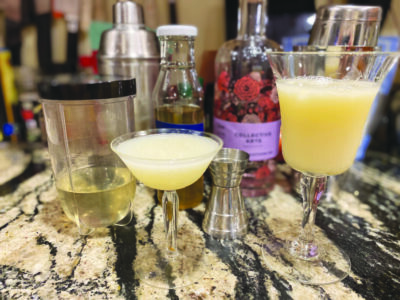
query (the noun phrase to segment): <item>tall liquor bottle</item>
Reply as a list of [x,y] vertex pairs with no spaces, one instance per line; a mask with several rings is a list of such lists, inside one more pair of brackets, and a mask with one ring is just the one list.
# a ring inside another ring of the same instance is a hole
[[265,33],[266,25],[266,0],[241,0],[239,5],[238,28],[238,35],[235,39],[225,42],[218,51],[215,62],[216,78],[214,98],[214,110],[213,131],[224,140],[224,147],[236,148],[248,152],[250,156],[250,162],[241,182],[241,186],[244,196],[252,197],[266,195],[272,188],[274,181],[274,175],[276,167],[274,157],[278,156],[279,148],[280,118],[279,103],[272,71],[270,67],[266,53],[272,51],[281,49],[278,44],[266,38]]
[[[202,131],[204,130],[203,91],[202,87],[198,79],[195,67],[194,42],[197,35],[197,28],[193,26],[179,25],[166,25],[157,28],[157,36],[159,37],[161,50],[161,57],[160,72],[153,93],[152,97],[154,101],[156,126],[158,128],[181,128]],[[182,209],[192,208],[200,204],[203,198],[204,183],[203,177],[188,187],[177,191],[179,196],[179,208]],[[158,198],[161,199],[162,191],[158,191]]]

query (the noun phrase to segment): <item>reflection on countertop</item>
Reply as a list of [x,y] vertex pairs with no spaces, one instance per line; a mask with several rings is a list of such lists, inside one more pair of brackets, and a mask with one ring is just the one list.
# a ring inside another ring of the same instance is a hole
[[[323,239],[331,239],[350,256],[352,267],[349,277],[338,283],[324,286],[308,286],[288,280],[272,270],[274,260],[264,259],[260,253],[264,235],[281,231],[301,218],[301,203],[295,189],[291,169],[285,165],[279,165],[279,173],[276,186],[266,198],[246,199],[245,203],[249,214],[249,232],[243,240],[226,241],[214,240],[204,233],[201,228],[205,207],[204,203],[196,208],[180,212],[180,239],[189,243],[194,239],[204,244],[209,271],[193,285],[174,290],[164,290],[142,285],[135,275],[135,262],[146,240],[162,233],[162,212],[155,200],[154,191],[139,185],[134,203],[135,218],[129,226],[105,228],[88,237],[79,237],[76,226],[63,213],[57,198],[50,169],[38,170],[19,180],[14,180],[32,166],[30,154],[14,152],[23,166],[21,170],[10,171],[10,175],[1,174],[0,199],[0,298],[71,299],[284,299],[395,299],[400,293],[400,161],[380,154],[369,154],[363,163],[355,163],[350,171],[333,179],[329,186],[328,195],[320,205],[316,220],[317,234]],[[1,158],[0,169],[12,170],[14,164]],[[1,190],[9,182],[14,188]]]

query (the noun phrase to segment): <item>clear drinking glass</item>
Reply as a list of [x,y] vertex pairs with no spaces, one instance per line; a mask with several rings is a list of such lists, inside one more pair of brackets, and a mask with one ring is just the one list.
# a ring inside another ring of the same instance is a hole
[[319,242],[314,234],[314,223],[318,205],[324,194],[328,176],[341,174],[347,170],[352,164],[363,135],[365,124],[371,105],[386,74],[394,67],[398,60],[399,53],[367,52],[279,52],[267,54],[276,79],[282,118],[282,143],[284,160],[294,169],[301,172],[300,187],[303,200],[303,216],[300,228],[288,228],[284,231],[268,236],[262,250],[265,259],[270,262],[278,263],[283,267],[276,271],[305,284],[327,284],[342,280],[350,270],[350,261],[348,256],[332,242]]
[[67,217],[77,224],[80,234],[85,235],[89,234],[96,228],[107,227],[111,225],[125,225],[130,222],[133,213],[131,207],[136,188],[136,182],[129,170],[121,160],[110,148],[110,141],[116,137],[134,130],[133,105],[133,98],[135,94],[135,80],[112,77],[77,77],[66,75],[55,77],[48,81],[43,81],[39,86],[46,130],[49,152],[59,201]]
[[195,240],[189,243],[178,243],[177,237],[179,200],[176,190],[190,185],[201,177],[216,154],[222,146],[222,140],[213,134],[185,129],[153,129],[148,130],[129,133],[115,139],[111,143],[112,148],[126,164],[136,178],[145,185],[153,189],[164,190],[162,201],[165,235],[165,239],[158,240],[153,235],[142,252],[137,254],[140,259],[135,260],[135,272],[141,280],[150,285],[161,288],[172,289],[188,285],[197,280],[205,271],[205,263],[202,259],[203,252]]

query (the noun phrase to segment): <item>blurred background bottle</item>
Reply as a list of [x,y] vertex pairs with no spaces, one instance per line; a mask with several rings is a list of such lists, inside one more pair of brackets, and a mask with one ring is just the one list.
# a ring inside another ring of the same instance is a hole
[[[155,119],[157,128],[181,128],[202,131],[204,131],[203,89],[198,79],[195,67],[194,44],[197,33],[197,28],[193,26],[177,25],[167,25],[158,27],[157,32],[160,41],[161,53],[161,66],[159,75],[152,96],[155,108]],[[179,209],[183,209],[192,208],[200,204],[203,198],[204,181],[202,176],[200,179],[188,187],[177,191],[179,196]],[[158,198],[160,202],[163,192],[158,190]]]
[[275,163],[274,158],[279,154],[280,112],[278,98],[273,75],[268,62],[266,52],[281,49],[277,43],[266,38],[265,32],[267,0],[240,0],[238,16],[238,34],[235,39],[225,42],[218,51],[215,62],[216,78],[214,98],[214,108],[213,131],[223,139],[225,147],[236,148],[250,153],[250,161],[242,180],[241,187],[244,196],[251,197],[266,195],[271,189],[274,183]]

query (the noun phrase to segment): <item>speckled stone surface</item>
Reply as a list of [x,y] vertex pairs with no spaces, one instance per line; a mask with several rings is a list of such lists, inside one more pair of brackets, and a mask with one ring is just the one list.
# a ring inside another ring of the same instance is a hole
[[0,185],[3,185],[19,175],[24,172],[28,165],[31,160],[31,156],[20,149],[5,144],[0,146]]
[[282,175],[278,176],[278,183],[267,198],[246,199],[246,205],[250,217],[249,232],[243,240],[229,241],[214,240],[204,233],[201,228],[205,207],[204,205],[180,213],[180,238],[188,243],[195,241],[205,245],[207,272],[192,285],[174,290],[157,289],[143,284],[138,280],[134,270],[143,258],[143,243],[150,237],[162,234],[162,209],[154,202],[154,192],[139,185],[134,204],[135,217],[129,226],[102,229],[87,237],[80,237],[75,226],[63,213],[58,201],[50,170],[42,171],[19,183],[11,190],[0,193],[0,298],[9,299],[400,299],[400,162],[383,156],[374,155],[366,159],[365,164],[358,163],[347,173],[334,179],[330,184],[327,197],[320,205],[316,220],[318,237],[335,241],[350,257],[352,265],[350,276],[338,283],[321,286],[309,286],[290,281],[271,268],[280,268],[261,255],[261,248],[265,235],[283,230],[301,218],[301,203],[295,190],[290,171],[287,167],[281,166]]

